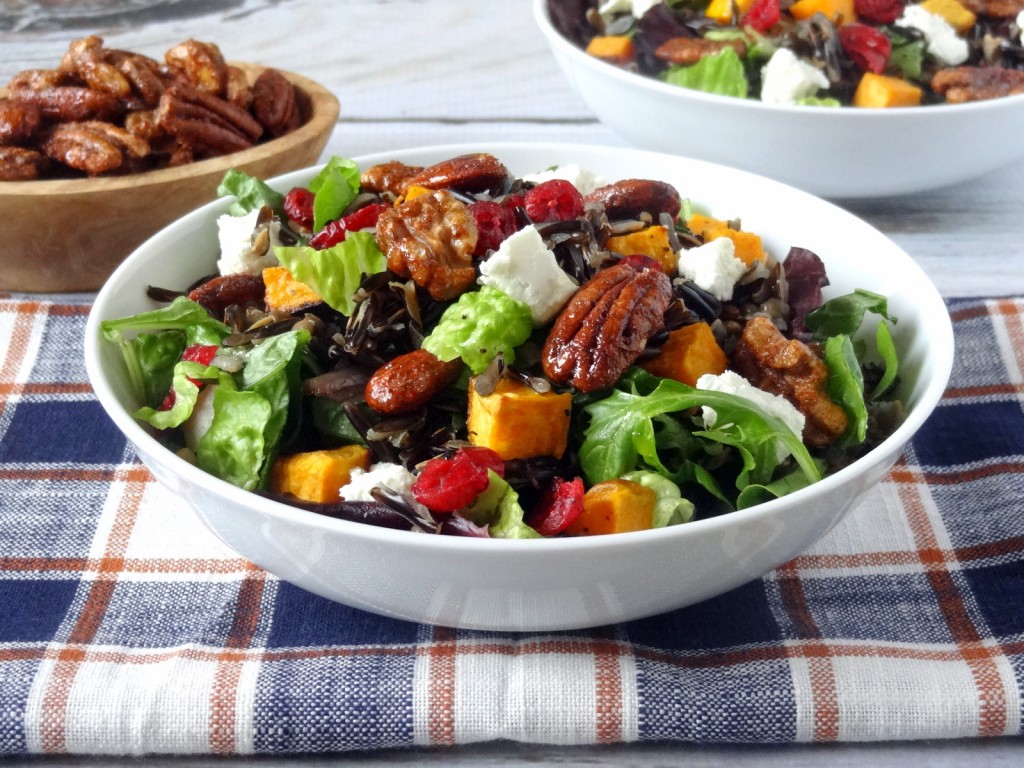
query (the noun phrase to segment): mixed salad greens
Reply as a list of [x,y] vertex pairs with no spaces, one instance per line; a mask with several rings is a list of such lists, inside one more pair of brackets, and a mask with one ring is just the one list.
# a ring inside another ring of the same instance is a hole
[[[518,178],[490,155],[468,158],[502,170],[483,187],[471,175],[445,172],[466,166],[461,157],[424,169],[401,165],[360,170],[352,160],[334,157],[306,187],[278,192],[256,178],[230,171],[219,190],[233,202],[220,221],[220,270],[188,287],[149,288],[163,307],[101,324],[104,338],[119,345],[141,407],[134,416],[153,428],[167,446],[228,483],[319,513],[396,528],[458,535],[523,538],[608,533],[672,525],[740,509],[793,492],[848,464],[890,434],[903,415],[894,393],[900,375],[886,298],[863,290],[822,301],[827,274],[819,256],[796,246],[780,260],[737,220],[715,219],[662,181],[603,181],[570,164]],[[574,339],[563,348],[586,362],[573,379],[556,372],[555,338]],[[618,287],[597,291],[615,272]],[[587,378],[599,368],[611,385]]]
[[977,100],[1024,93],[1024,5],[1015,0],[680,0],[548,0],[552,22],[565,37],[598,58],[667,83],[721,95],[759,99],[765,103],[832,106],[889,107]]

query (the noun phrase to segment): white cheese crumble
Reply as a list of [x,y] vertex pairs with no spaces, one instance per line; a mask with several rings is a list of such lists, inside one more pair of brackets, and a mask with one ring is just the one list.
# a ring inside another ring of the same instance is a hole
[[547,247],[536,228],[530,225],[506,238],[492,255],[480,264],[479,284],[496,287],[513,298],[529,306],[534,326],[541,326],[550,321],[580,287],[558,265],[554,255]]
[[282,245],[279,235],[281,224],[276,220],[269,223],[270,246],[265,254],[259,255],[252,252],[252,238],[260,213],[258,209],[242,216],[221,215],[217,220],[220,249],[220,257],[217,264],[219,274],[224,275],[243,273],[257,276],[265,268],[278,265],[278,260],[274,253],[274,247]]
[[1015,22],[1016,26],[1018,30],[1018,38],[1024,45],[1024,9],[1017,16]]
[[726,301],[731,300],[735,283],[747,268],[743,261],[735,256],[735,246],[732,240],[726,237],[718,237],[698,247],[680,250],[676,269],[680,275],[690,280],[720,300]]
[[599,7],[599,13],[603,16],[610,16],[616,13],[627,12],[631,13],[636,18],[641,18],[648,10],[657,5],[661,4],[662,0],[606,0]]
[[918,29],[926,38],[926,51],[943,65],[954,66],[961,64],[967,60],[969,55],[969,47],[967,41],[958,35],[956,29],[944,18],[927,10],[919,5],[908,5],[904,10],[902,16],[895,21],[896,26]]
[[339,496],[345,501],[374,501],[370,491],[375,487],[384,486],[398,493],[409,493],[416,477],[402,465],[384,462],[371,465],[369,472],[357,467],[351,471],[349,483],[340,489]]
[[799,58],[789,48],[778,48],[766,65],[762,68],[762,77],[761,100],[766,103],[775,104],[794,104],[797,100],[815,95],[819,90],[830,86],[826,76],[812,64]]
[[[806,418],[786,399],[753,386],[747,379],[732,371],[726,371],[719,375],[703,374],[696,382],[697,389],[728,393],[747,400],[769,415],[779,418],[796,436],[801,438]],[[712,407],[703,406],[702,416],[706,430],[713,428],[717,420],[717,413]],[[776,448],[777,457],[780,461],[791,452],[780,443]]]
[[536,184],[556,179],[568,180],[582,195],[586,195],[598,188],[605,185],[606,181],[588,170],[576,164],[566,164],[541,172],[524,175],[522,180]]

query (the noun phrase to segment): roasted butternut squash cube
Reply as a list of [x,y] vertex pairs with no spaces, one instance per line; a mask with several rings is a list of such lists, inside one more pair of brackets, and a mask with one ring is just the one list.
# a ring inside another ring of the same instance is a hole
[[657,498],[654,491],[636,482],[620,479],[599,482],[587,490],[583,497],[583,510],[577,518],[564,532],[570,535],[597,535],[651,529],[653,525],[653,514]]
[[624,35],[599,35],[592,38],[585,49],[587,53],[597,58],[617,64],[625,64],[633,61],[635,57],[635,47],[631,38]]
[[394,204],[397,206],[404,202],[426,194],[432,194],[435,190],[418,184],[414,184],[407,187],[402,194],[396,199]]
[[944,19],[960,34],[964,34],[973,28],[976,22],[976,15],[957,0],[924,0],[920,5],[925,10]]
[[350,445],[338,448],[301,453],[276,459],[271,470],[271,490],[278,494],[290,494],[301,500],[318,503],[338,501],[340,489],[349,483],[352,470],[356,468],[368,470],[371,463],[371,454],[365,446]]
[[898,78],[866,72],[859,82],[852,101],[853,106],[865,108],[882,108],[920,105],[922,94],[921,89]]
[[279,266],[265,268],[262,272],[265,289],[264,299],[268,309],[289,313],[294,313],[321,303],[322,299],[314,290],[304,283],[295,279],[287,268]]
[[752,232],[734,229],[729,226],[728,222],[700,214],[694,214],[687,222],[688,228],[695,234],[700,236],[707,242],[720,237],[726,237],[732,240],[735,247],[735,256],[749,266],[756,260],[765,260],[766,256],[760,236]]
[[698,379],[705,374],[719,375],[726,370],[728,359],[718,343],[710,326],[704,322],[687,325],[670,332],[666,341],[661,347],[658,355],[642,362],[641,366],[651,374],[663,378],[673,379],[694,387]]
[[505,460],[543,456],[561,457],[567,445],[571,408],[571,395],[567,393],[546,392],[540,393],[524,383],[503,378],[496,383],[493,393],[482,395],[476,391],[475,378],[470,383],[467,427],[470,443],[492,449]]
[[677,261],[677,255],[670,243],[668,231],[664,225],[654,225],[638,231],[608,238],[606,245],[608,249],[624,256],[635,255],[644,255],[657,261],[667,273],[671,274],[676,271]]
[[790,14],[796,19],[803,20],[811,17],[816,13],[820,12],[837,26],[849,23],[855,22],[857,18],[853,0],[797,0],[789,9]]
[[[732,24],[732,8],[733,4],[732,0],[711,0],[705,11],[705,16],[712,19],[720,24],[727,25]],[[754,5],[754,0],[736,0],[735,5],[738,16],[745,13]]]

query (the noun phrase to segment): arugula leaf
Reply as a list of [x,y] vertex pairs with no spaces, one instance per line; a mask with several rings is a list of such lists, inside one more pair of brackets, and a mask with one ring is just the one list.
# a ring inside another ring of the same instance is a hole
[[[736,504],[736,509],[745,509],[786,495],[806,487],[811,484],[806,474],[798,470],[794,470],[767,484],[750,484],[739,493]],[[825,469],[824,462],[817,460],[820,472],[824,473]]]
[[314,193],[314,231],[319,231],[328,222],[338,218],[359,193],[360,185],[360,172],[358,166],[353,160],[339,157],[332,157],[323,168],[308,184],[308,189]]
[[263,180],[234,169],[229,169],[225,174],[216,191],[217,195],[221,197],[233,196],[237,199],[229,205],[228,213],[233,216],[240,216],[261,208],[266,205],[278,213],[282,213],[284,196],[266,184]]
[[849,336],[837,335],[827,339],[824,350],[824,358],[830,373],[827,386],[830,398],[840,406],[846,414],[849,422],[844,438],[858,445],[864,441],[866,435],[868,415],[864,397],[864,382],[863,373],[855,352],[853,343]]
[[373,233],[363,231],[349,232],[344,241],[328,249],[318,250],[308,246],[275,247],[275,254],[283,266],[287,268],[295,278],[312,288],[331,307],[347,316],[351,315],[355,308],[354,295],[364,275],[372,275],[386,270],[386,259],[378,247]]
[[867,312],[872,312],[892,322],[897,321],[888,315],[887,296],[857,288],[854,292],[831,299],[806,315],[805,322],[818,340],[835,335],[848,335],[852,337],[860,327]]
[[899,363],[894,341],[887,324],[881,322],[876,329],[876,348],[884,364],[884,370],[883,375],[876,385],[870,396],[870,400],[877,400],[891,388],[897,377]]

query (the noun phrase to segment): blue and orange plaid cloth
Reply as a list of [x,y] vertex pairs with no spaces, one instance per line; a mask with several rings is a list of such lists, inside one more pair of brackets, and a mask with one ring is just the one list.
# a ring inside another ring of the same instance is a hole
[[90,393],[81,356],[90,296],[0,296],[0,754],[283,754],[460,744],[500,739],[564,745],[646,741],[765,743],[898,740],[1020,735],[1024,692],[1024,299],[948,300],[959,349],[951,383],[937,411],[884,482],[823,540],[772,574],[697,606],[633,623],[584,631],[519,635],[460,631],[400,622],[334,604],[280,581],[230,552],[143,468]]

